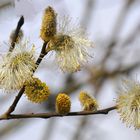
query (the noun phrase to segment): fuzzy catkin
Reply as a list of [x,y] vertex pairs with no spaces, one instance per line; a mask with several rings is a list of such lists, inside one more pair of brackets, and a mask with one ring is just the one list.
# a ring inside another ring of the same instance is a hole
[[55,108],[56,106],[56,111],[58,114],[65,115],[69,113],[70,112],[71,104],[70,98],[67,94],[63,93],[59,93],[56,99],[56,103]]
[[29,101],[30,100],[32,102],[36,103],[40,103],[47,100],[50,94],[50,92],[49,87],[45,84],[47,83],[42,82],[37,78],[33,78],[33,79],[27,82],[26,81],[25,88],[25,93]]
[[31,48],[27,42],[21,42],[17,44],[16,42],[15,47],[12,52],[10,52],[7,54],[3,56],[3,59],[0,65],[0,88],[8,91],[13,90],[17,90],[21,88],[24,84],[24,82],[29,80],[32,79],[32,75],[34,70],[35,70],[36,66],[35,61],[35,51],[33,45]]
[[140,83],[136,81],[133,81],[127,80],[124,82],[125,86],[119,91],[119,95],[120,94],[116,101],[117,107],[117,112],[119,113],[120,117],[121,120],[129,127],[134,127],[136,129],[140,129]]
[[92,52],[87,49],[94,47],[93,46],[92,40],[91,42],[84,33],[83,29],[77,25],[71,24],[71,21],[64,19],[62,20],[65,20],[61,23],[58,22],[58,27],[57,34],[51,38],[51,39],[48,44],[49,51],[50,50],[54,50],[56,62],[62,71],[70,73],[80,71],[83,65],[86,65],[90,58],[92,58],[91,53]]
[[46,42],[48,42],[56,33],[56,29],[57,31],[56,26],[56,14],[52,7],[48,6],[50,7],[46,8],[43,16],[42,23],[41,27],[40,36],[42,39],[43,40]]
[[92,97],[88,94],[87,93],[82,91],[83,92],[80,92],[79,96],[79,100],[82,106],[84,111],[97,111],[98,105],[96,99]]

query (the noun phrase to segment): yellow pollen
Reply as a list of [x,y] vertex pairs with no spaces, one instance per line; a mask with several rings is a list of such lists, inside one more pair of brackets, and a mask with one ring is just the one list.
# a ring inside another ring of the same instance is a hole
[[58,94],[58,95],[56,99],[56,112],[62,115],[68,114],[70,112],[71,104],[70,98],[67,94],[63,93],[62,93]]

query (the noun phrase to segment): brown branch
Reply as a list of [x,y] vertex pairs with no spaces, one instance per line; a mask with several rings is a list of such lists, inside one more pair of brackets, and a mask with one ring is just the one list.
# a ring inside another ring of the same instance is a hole
[[4,120],[15,119],[19,119],[34,118],[41,118],[46,119],[54,117],[58,117],[71,116],[81,116],[85,115],[83,116],[88,115],[103,114],[107,114],[111,111],[116,109],[116,106],[112,106],[114,107],[110,107],[105,109],[99,110],[95,112],[89,111],[73,112],[71,112],[66,115],[61,115],[54,112],[50,113],[43,113],[33,114],[35,113],[27,114],[11,114],[7,116],[5,115],[0,116],[0,120]]
[[[9,114],[13,112],[15,109],[17,105],[17,104],[19,101],[24,92],[25,88],[24,86],[23,86],[16,97],[15,98],[12,104],[6,112],[5,115],[9,116]],[[39,57],[36,62],[37,66],[35,70],[36,70],[39,65],[41,62],[43,58],[49,51],[50,50],[46,51],[46,48],[47,42],[43,42],[45,43],[43,44],[41,52]]]
[[15,45],[15,43],[19,35],[20,30],[22,26],[24,23],[24,18],[25,17],[21,16],[18,22],[17,26],[13,35],[13,37],[11,43],[11,47],[9,49],[10,52],[14,49]]
[[15,98],[15,99],[12,104],[6,112],[5,114],[8,115],[15,110],[17,104],[24,92],[25,88],[24,86],[23,86],[16,97]]

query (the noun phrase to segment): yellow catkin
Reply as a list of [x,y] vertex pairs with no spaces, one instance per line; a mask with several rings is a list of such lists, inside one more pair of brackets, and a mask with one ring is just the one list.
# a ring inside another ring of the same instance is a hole
[[45,85],[47,84],[42,82],[37,78],[33,78],[31,81],[27,82],[26,81],[25,88],[25,93],[28,99],[29,100],[35,103],[40,103],[47,100],[50,94],[50,91],[47,85]]
[[79,96],[79,100],[82,106],[84,111],[97,111],[98,105],[96,99],[92,97],[85,92],[81,91],[83,92],[80,92]]
[[62,115],[65,115],[69,113],[70,112],[71,104],[70,98],[67,94],[63,93],[59,93],[56,99],[56,106],[55,104],[56,108],[56,112]]
[[43,40],[46,42],[48,42],[56,33],[56,14],[52,7],[49,6],[49,7],[45,9],[44,15],[42,21],[41,29],[40,36],[42,39]]

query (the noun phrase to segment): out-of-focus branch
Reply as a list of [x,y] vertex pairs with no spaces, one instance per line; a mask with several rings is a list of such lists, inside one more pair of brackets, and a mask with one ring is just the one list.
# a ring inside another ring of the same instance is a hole
[[8,136],[6,135],[10,135],[8,134],[14,131],[16,131],[16,132],[23,128],[23,127],[31,122],[32,121],[22,120],[17,120],[19,121],[15,121],[9,122],[11,123],[5,126],[1,127],[0,132],[0,138],[3,139],[3,137]]
[[4,8],[12,4],[11,3],[10,1],[5,1],[7,2],[2,2],[0,5],[0,9]]
[[45,123],[44,134],[41,140],[46,140],[47,137],[47,140],[50,140],[53,133],[53,130],[56,130],[54,128],[56,123],[56,119],[50,119],[48,123],[46,125]]
[[80,140],[81,138],[81,134],[88,121],[86,120],[88,120],[87,116],[84,116],[84,118],[83,116],[79,122],[79,124],[76,130],[73,135],[72,139],[70,140]]
[[123,47],[128,45],[129,44],[133,41],[134,41],[134,40],[136,37],[140,32],[140,23],[138,23],[138,24],[132,32],[131,32],[126,40],[122,42],[121,46],[123,46]]
[[140,66],[140,62],[133,64],[124,68],[120,68],[113,71],[109,71],[111,72],[104,70],[98,69],[97,70],[95,66],[93,70],[88,70],[90,71],[92,76],[91,77],[89,80],[90,81],[98,82],[97,81],[101,79],[99,78],[110,78],[114,77],[118,75],[127,73],[127,74],[131,72],[135,69],[139,67]]
[[107,51],[103,59],[102,60],[102,64],[105,64],[106,61],[111,54],[112,51],[116,43],[116,41],[119,31],[120,33],[120,29],[121,29],[126,16],[127,16],[127,14],[129,10],[129,8],[134,1],[135,0],[127,0],[123,8],[122,7],[122,11],[121,11],[116,23],[112,32],[112,34],[110,40],[108,45],[107,43]]
[[135,69],[139,67],[140,65],[140,63],[136,63],[136,64],[131,65],[125,68],[119,69],[117,69],[113,71],[109,72],[105,70],[103,70],[97,69],[97,71],[95,66],[93,69],[95,71],[93,71],[89,69],[89,72],[91,72],[91,75],[89,79],[83,82],[79,83],[74,83],[74,84],[70,86],[66,85],[68,86],[64,89],[63,88],[63,92],[70,94],[71,93],[77,90],[83,86],[90,83],[94,83],[94,84],[98,82],[98,81],[102,82],[101,81],[103,82],[103,79],[106,79],[114,77],[118,75],[127,73],[127,74],[131,72]]
[[95,0],[87,0],[85,6],[84,11],[84,15],[83,13],[81,23],[82,27],[86,28],[90,22],[92,18],[91,17],[93,12],[92,12],[94,8]]
[[66,115],[61,115],[57,113],[53,112],[54,113],[44,113],[36,114],[32,113],[30,114],[11,114],[7,116],[5,115],[0,116],[0,120],[5,120],[16,119],[20,119],[35,118],[41,118],[46,119],[54,117],[58,117],[71,116],[81,116],[85,115],[83,116],[88,115],[103,114],[104,114],[104,115],[109,113],[111,111],[116,109],[118,107],[114,106],[112,107],[110,107],[105,109],[99,110],[95,112],[89,111],[73,112],[71,112]]

